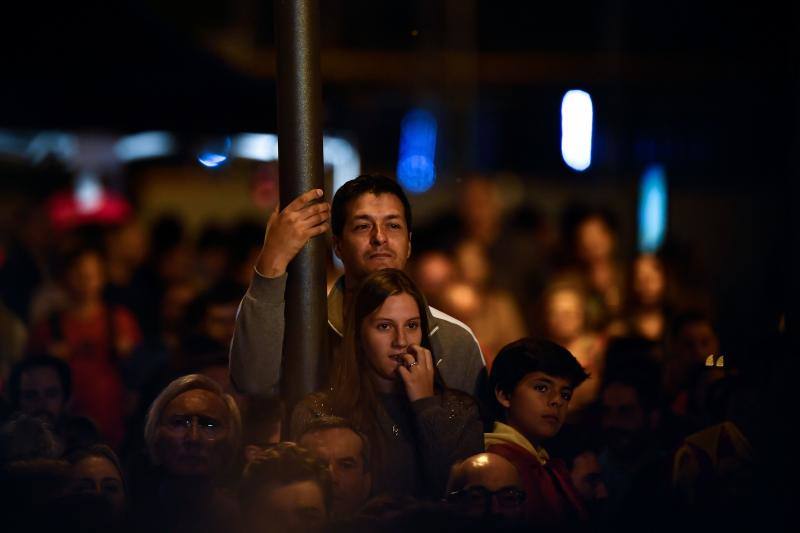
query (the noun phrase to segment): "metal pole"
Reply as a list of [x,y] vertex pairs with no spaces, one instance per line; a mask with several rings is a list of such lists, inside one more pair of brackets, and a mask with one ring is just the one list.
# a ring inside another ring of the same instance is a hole
[[[301,194],[313,188],[322,188],[324,175],[321,121],[321,91],[319,49],[319,7],[316,0],[275,0],[275,18],[277,41],[277,72],[280,202],[283,207]],[[289,413],[297,402],[310,393],[318,390],[321,384],[321,357],[325,356],[327,319],[325,261],[326,247],[324,237],[311,240],[289,265],[286,294],[283,366],[281,389],[284,402]]]

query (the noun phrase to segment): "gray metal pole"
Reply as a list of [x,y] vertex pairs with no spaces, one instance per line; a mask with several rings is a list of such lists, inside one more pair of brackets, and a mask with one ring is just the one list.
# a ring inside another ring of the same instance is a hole
[[[299,195],[313,188],[322,188],[324,173],[321,121],[321,90],[319,48],[319,8],[317,0],[275,0],[275,18],[277,41],[278,120],[280,202],[284,207]],[[327,323],[325,260],[326,247],[324,238],[317,237],[311,240],[289,265],[286,295],[283,369],[281,386],[282,396],[289,413],[295,404],[306,395],[319,389],[321,382],[321,358],[325,356]]]

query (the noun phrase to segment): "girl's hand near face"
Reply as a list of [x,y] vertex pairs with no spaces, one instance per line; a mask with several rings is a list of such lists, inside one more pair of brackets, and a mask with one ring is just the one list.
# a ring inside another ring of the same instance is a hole
[[408,398],[412,402],[423,398],[432,397],[434,393],[434,369],[431,351],[417,344],[413,344],[408,347],[408,353],[403,355],[406,364],[397,366],[397,371],[403,381]]

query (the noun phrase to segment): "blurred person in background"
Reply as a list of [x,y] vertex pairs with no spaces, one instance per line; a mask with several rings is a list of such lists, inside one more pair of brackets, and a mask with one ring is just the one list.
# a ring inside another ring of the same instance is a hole
[[605,369],[605,341],[603,337],[589,329],[586,310],[587,298],[579,279],[566,279],[554,282],[544,290],[542,301],[542,319],[544,336],[567,348],[589,374],[589,378],[579,388],[574,391],[570,405],[571,412],[577,413],[595,401],[598,397]]
[[67,363],[61,359],[46,355],[30,355],[13,367],[8,384],[8,394],[12,410],[44,420],[52,431],[58,448],[62,452],[75,447],[86,446],[99,442],[101,438],[97,428],[91,420],[85,417],[71,415],[69,409],[72,390],[72,378],[70,369]]
[[0,300],[0,393],[2,391],[10,372],[12,366],[22,358],[27,341],[27,329],[24,323]]
[[128,358],[142,337],[134,316],[124,308],[107,304],[102,297],[105,281],[104,262],[99,251],[89,248],[79,248],[66,256],[63,265],[63,283],[70,302],[64,310],[52,313],[47,319],[33,326],[29,347],[30,351],[51,353],[67,361],[71,368],[73,381],[73,407],[76,413],[88,415],[113,446],[121,444],[124,434],[125,394],[118,366],[119,361]]
[[486,177],[474,175],[461,182],[458,205],[460,218],[464,229],[464,234],[462,241],[473,242],[484,248],[489,248],[493,246],[500,235],[502,227],[503,204],[500,192],[495,182]]
[[[502,347],[526,334],[524,323],[521,314],[513,297],[505,291],[490,287],[492,267],[484,247],[476,241],[465,241],[456,247],[455,260],[461,280],[466,287],[456,284],[447,289],[445,293],[445,312],[452,311],[456,317],[465,321],[474,332],[484,350],[484,356],[489,367],[494,356]],[[459,298],[466,288],[471,290],[473,300],[470,304],[468,299]]]
[[438,250],[430,250],[418,253],[411,263],[411,275],[425,296],[431,306],[444,309],[445,294],[448,287],[457,278],[457,268],[453,259],[445,252]]
[[671,310],[667,300],[667,277],[663,261],[654,254],[642,254],[635,259],[632,268],[629,294],[625,304],[626,309],[624,316],[612,323],[609,327],[609,334],[616,336],[637,336],[648,340],[657,341],[663,341],[671,316]]
[[663,442],[659,437],[660,416],[658,400],[658,375],[649,375],[644,367],[630,369],[608,376],[601,392],[601,412],[600,427],[604,445],[599,457],[604,479],[608,490],[608,504],[609,516],[616,519],[627,514],[641,518],[647,515],[641,511],[651,506],[645,506],[644,500],[657,498],[668,491],[669,469],[669,449],[672,444]]
[[587,319],[591,328],[599,330],[604,328],[620,314],[623,304],[625,275],[617,260],[616,253],[617,240],[616,227],[613,216],[606,210],[577,207],[565,212],[564,231],[571,249],[568,252],[573,263],[568,266],[585,279],[588,290],[587,309]]
[[667,356],[664,362],[664,387],[673,412],[679,416],[685,416],[689,414],[691,398],[700,378],[711,377],[705,370],[706,364],[710,356],[712,368],[716,363],[720,352],[720,343],[713,324],[708,315],[698,311],[688,311],[676,317],[672,324],[667,344]]
[[122,306],[131,311],[135,316],[140,326],[153,318],[148,315],[151,296],[144,278],[144,266],[150,251],[150,245],[148,236],[139,222],[134,219],[118,226],[110,228],[105,232],[104,245],[106,265],[107,282],[104,288],[104,298],[108,303]]

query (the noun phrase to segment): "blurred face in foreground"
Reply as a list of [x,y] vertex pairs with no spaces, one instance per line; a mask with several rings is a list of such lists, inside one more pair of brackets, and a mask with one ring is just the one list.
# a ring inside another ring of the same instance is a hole
[[291,483],[283,486],[268,485],[262,488],[256,496],[255,500],[246,513],[247,533],[303,533],[319,531],[325,523],[327,515],[323,492],[318,483],[310,480]]

